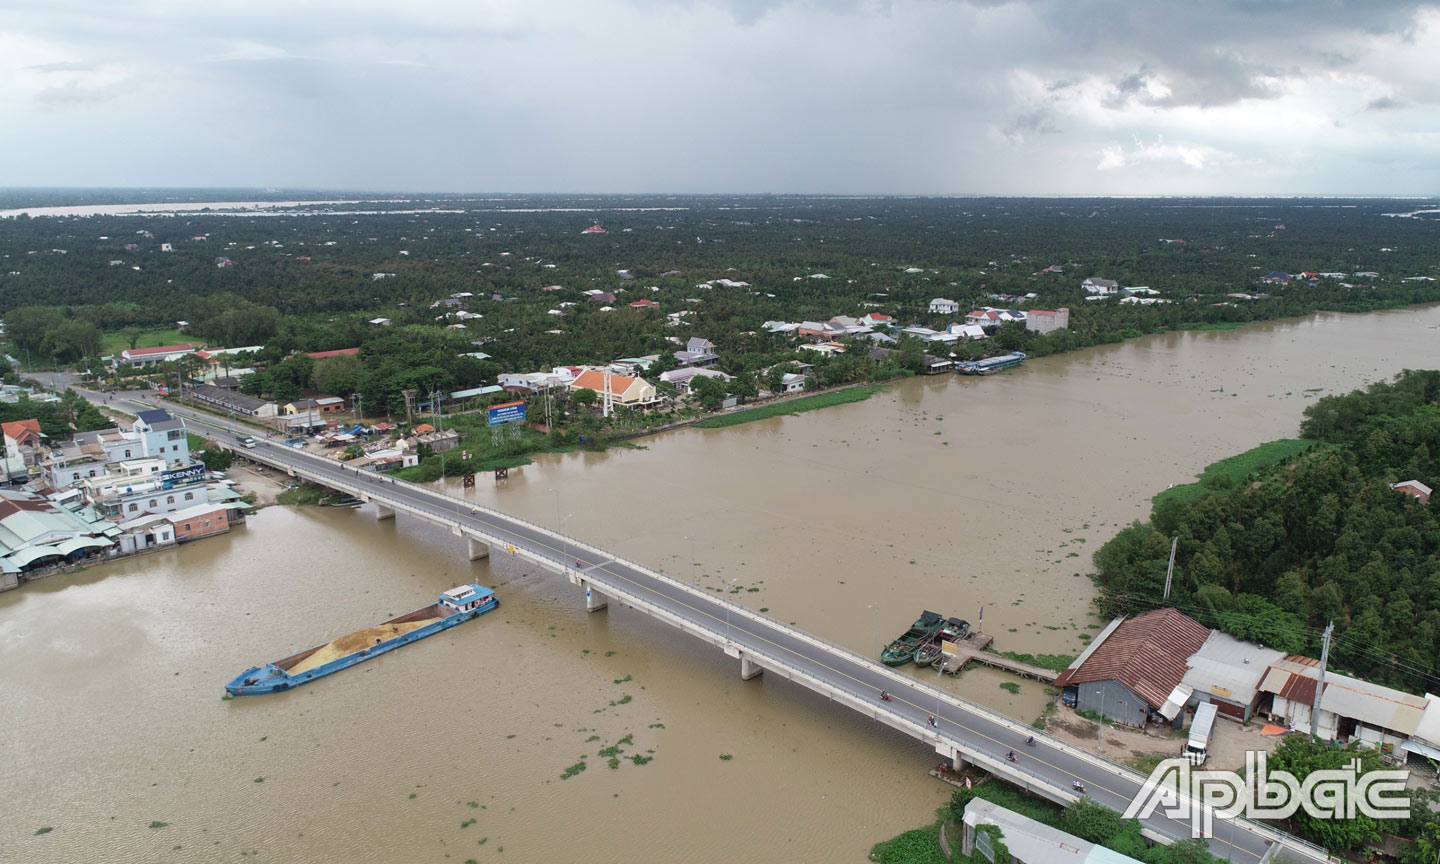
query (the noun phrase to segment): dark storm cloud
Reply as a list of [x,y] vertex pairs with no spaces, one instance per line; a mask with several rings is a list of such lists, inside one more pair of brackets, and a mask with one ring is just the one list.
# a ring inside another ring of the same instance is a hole
[[[1319,189],[1378,183],[1349,169],[1371,147],[1412,154],[1426,168],[1395,181],[1440,180],[1430,141],[1440,122],[1420,109],[1436,97],[1423,57],[1440,50],[1437,2],[1314,0],[512,0],[419,0],[401,5],[385,0],[221,0],[199,5],[160,0],[68,0],[61,15],[50,0],[10,0],[0,31],[0,113],[26,130],[13,160],[33,180],[103,183],[116,148],[165,166],[164,182],[498,190],[875,191],[1288,191],[1296,176]],[[1309,142],[1302,162],[1270,132],[1281,119]],[[75,137],[84,128],[106,128],[104,139]],[[1336,117],[1346,117],[1344,135],[1332,134]]]

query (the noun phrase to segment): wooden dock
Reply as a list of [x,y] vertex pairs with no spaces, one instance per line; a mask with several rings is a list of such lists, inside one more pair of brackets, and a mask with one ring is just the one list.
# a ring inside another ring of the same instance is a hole
[[942,671],[946,674],[957,674],[972,661],[1021,676],[1049,683],[1053,683],[1058,674],[1052,670],[1015,660],[986,650],[993,643],[993,637],[975,630],[959,643],[957,655],[948,656]]

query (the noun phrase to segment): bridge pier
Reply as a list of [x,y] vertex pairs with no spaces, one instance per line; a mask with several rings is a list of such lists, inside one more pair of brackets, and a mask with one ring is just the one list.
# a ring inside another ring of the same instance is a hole
[[465,537],[465,550],[469,555],[469,559],[473,562],[490,557],[490,546],[484,543],[480,540],[475,540],[474,537]]
[[489,546],[483,542],[473,538],[467,537],[467,546],[468,560],[472,561],[489,558],[490,553]]
[[597,590],[589,583],[582,580],[582,584],[584,584],[586,589],[586,608],[587,612],[593,612],[605,609],[608,605],[608,598]]
[[394,519],[396,514],[394,508],[386,506],[377,502],[372,502],[376,508],[376,520],[378,521]]
[[740,676],[742,680],[750,680],[762,674],[763,668],[750,659],[747,655],[741,654],[740,658],[741,662],[741,667]]

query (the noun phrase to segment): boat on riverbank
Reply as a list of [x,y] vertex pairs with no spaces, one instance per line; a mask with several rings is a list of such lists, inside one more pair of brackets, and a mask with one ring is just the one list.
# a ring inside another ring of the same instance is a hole
[[986,358],[981,360],[957,362],[954,367],[958,373],[966,375],[988,375],[1018,366],[1026,359],[1027,355],[1021,352],[1011,352],[1011,353],[999,356]]
[[881,654],[882,662],[890,666],[901,666],[912,661],[918,648],[925,643],[931,641],[939,633],[945,622],[944,616],[926,610],[905,633],[887,645]]
[[357,664],[478,617],[498,607],[498,598],[492,590],[475,584],[465,584],[441,593],[435,603],[262,666],[249,668],[225,685],[230,696],[251,695],[284,691]]

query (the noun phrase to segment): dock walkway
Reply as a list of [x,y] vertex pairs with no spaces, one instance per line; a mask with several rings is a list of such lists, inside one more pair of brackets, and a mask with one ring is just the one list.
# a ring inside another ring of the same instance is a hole
[[993,641],[993,637],[975,630],[959,643],[958,653],[952,656],[947,656],[945,665],[942,671],[946,674],[957,674],[972,661],[1025,677],[1049,683],[1053,683],[1058,674],[1052,670],[1009,658],[986,650]]

